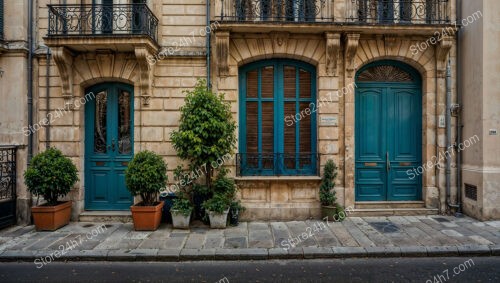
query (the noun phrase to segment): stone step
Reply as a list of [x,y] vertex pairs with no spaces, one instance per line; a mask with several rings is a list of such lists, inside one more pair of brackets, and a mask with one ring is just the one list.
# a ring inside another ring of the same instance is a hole
[[79,215],[79,222],[97,222],[99,223],[104,222],[111,222],[132,223],[132,216],[130,211],[85,211]]
[[358,209],[389,209],[410,208],[425,208],[425,202],[423,201],[364,201],[362,202],[355,202],[355,208]]
[[407,216],[428,215],[438,215],[438,209],[428,208],[366,208],[362,209],[356,208],[353,210],[351,210],[348,216],[363,217],[374,216]]

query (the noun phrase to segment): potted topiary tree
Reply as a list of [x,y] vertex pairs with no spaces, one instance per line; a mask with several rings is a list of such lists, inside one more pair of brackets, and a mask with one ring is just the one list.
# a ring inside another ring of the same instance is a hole
[[335,184],[335,180],[337,176],[337,167],[333,160],[327,160],[325,165],[319,193],[320,200],[322,207],[321,206],[322,219],[334,221],[343,220],[345,213],[342,218],[338,217],[343,209],[338,203],[337,205],[336,193],[334,189]]
[[46,203],[39,206],[32,207],[32,213],[35,226],[37,231],[44,230],[53,231],[69,223],[71,216],[71,211],[72,201],[58,201],[59,198],[67,195],[73,186],[78,180],[77,169],[70,159],[64,156],[60,150],[53,148],[48,148],[47,150],[38,154],[32,159],[30,164],[24,174],[24,181],[30,193],[38,196],[42,196]]
[[160,224],[161,220],[162,209],[164,202],[157,201],[158,194],[165,186],[168,179],[166,172],[167,166],[162,157],[151,151],[141,151],[134,156],[125,171],[125,180],[128,190],[135,196],[141,196],[142,201],[130,207],[131,209],[135,230],[144,230],[149,231],[156,230]]
[[230,202],[229,217],[229,221],[230,225],[237,226],[239,222],[239,212],[245,209],[241,204],[236,198],[237,187],[235,183],[234,179],[227,177],[229,170],[224,167],[220,168],[217,176],[212,184],[214,193],[216,194],[225,196]]
[[[172,132],[171,137],[173,145],[176,150],[179,157],[190,162],[190,168],[196,171],[202,170],[205,175],[205,186],[197,186],[193,187],[195,208],[199,208],[196,204],[212,196],[213,189],[211,184],[214,169],[220,166],[219,162],[223,156],[232,155],[235,146],[236,138],[235,132],[236,124],[231,113],[231,106],[229,102],[225,101],[223,94],[217,94],[212,92],[207,86],[205,80],[199,80],[193,91],[186,91],[185,105],[180,108],[181,114],[179,125],[179,129]],[[195,215],[202,216],[202,211],[195,211]]]
[[208,211],[210,222],[210,228],[226,228],[227,222],[227,218],[229,211],[231,200],[226,197],[228,196],[221,194],[215,194],[212,198],[208,200],[203,203],[203,207]]

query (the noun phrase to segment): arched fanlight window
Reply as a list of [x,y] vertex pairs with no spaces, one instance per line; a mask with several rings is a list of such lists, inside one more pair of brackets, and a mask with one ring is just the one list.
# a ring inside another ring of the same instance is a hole
[[404,70],[396,66],[390,65],[377,65],[368,68],[362,71],[358,76],[357,81],[360,82],[414,82],[415,78],[411,74]]

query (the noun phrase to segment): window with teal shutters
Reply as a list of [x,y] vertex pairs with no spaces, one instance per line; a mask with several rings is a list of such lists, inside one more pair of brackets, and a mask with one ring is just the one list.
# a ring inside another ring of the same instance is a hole
[[278,59],[261,61],[240,68],[240,151],[237,161],[239,175],[317,175],[316,124],[316,98],[315,67],[298,61]]

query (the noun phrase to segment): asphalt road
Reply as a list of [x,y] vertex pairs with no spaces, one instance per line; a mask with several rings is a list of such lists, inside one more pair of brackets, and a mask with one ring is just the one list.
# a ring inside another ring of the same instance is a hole
[[178,262],[174,263],[150,262],[54,262],[38,268],[34,263],[0,263],[0,283],[18,282],[179,282],[219,282],[223,283],[244,282],[414,282],[433,283],[456,282],[500,282],[500,257],[492,257],[470,258],[420,258],[348,259],[300,260],[244,261]]

